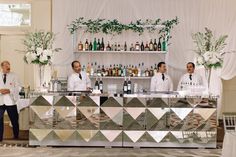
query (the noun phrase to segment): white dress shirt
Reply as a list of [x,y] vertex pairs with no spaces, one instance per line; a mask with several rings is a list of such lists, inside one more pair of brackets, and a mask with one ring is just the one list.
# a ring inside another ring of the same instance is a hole
[[190,73],[187,73],[183,75],[180,80],[178,86],[177,90],[180,91],[184,89],[185,87],[193,85],[200,86],[204,85],[203,84],[203,81],[201,76],[195,73],[193,73],[191,74],[192,76],[191,75],[192,80],[191,81],[190,77]]
[[155,74],[151,79],[150,91],[172,91],[173,89],[173,83],[170,77],[166,74],[164,74],[164,81],[163,78],[162,73],[159,73],[159,72]]
[[9,89],[10,91],[10,93],[8,94],[0,94],[0,105],[4,105],[9,106],[16,105],[16,101],[19,99],[20,83],[19,79],[18,79],[17,75],[11,72],[6,74],[6,82],[4,85],[3,79],[4,75],[1,71],[0,73],[0,89]]
[[80,74],[81,74],[82,78],[82,80],[81,78],[80,80],[79,73],[75,73],[75,72],[70,75],[68,79],[68,83],[67,88],[68,91],[83,91],[87,90],[88,86],[90,89],[91,85],[91,81],[89,77],[87,76],[86,72],[81,71]]

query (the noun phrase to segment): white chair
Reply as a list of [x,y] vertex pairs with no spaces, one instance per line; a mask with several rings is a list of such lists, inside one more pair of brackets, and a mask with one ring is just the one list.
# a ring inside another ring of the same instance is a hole
[[222,157],[236,157],[236,125],[236,113],[223,113],[223,117],[224,127],[225,134],[224,139],[222,151]]

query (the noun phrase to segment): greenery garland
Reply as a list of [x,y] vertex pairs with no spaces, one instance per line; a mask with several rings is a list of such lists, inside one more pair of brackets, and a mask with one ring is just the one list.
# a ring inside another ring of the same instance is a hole
[[[135,22],[131,22],[128,24],[124,24],[120,22],[116,19],[112,20],[98,19],[94,20],[90,19],[85,21],[84,17],[81,17],[71,22],[71,24],[67,25],[70,33],[73,34],[80,28],[82,28],[82,26],[85,26],[85,32],[93,33],[97,33],[101,32],[107,34],[111,34],[113,35],[120,34],[124,31],[130,30],[137,33],[140,35],[144,32],[144,29],[148,29],[147,30],[152,33],[156,30],[159,30],[159,34],[162,33],[167,33],[164,35],[167,35],[167,40],[170,40],[168,39],[172,37],[168,34],[170,34],[170,30],[173,29],[174,25],[177,25],[179,22],[178,17],[175,18],[171,20],[162,21],[158,18],[157,20],[145,19],[147,20],[143,21],[140,19]],[[158,25],[164,26],[161,28],[157,28]]]

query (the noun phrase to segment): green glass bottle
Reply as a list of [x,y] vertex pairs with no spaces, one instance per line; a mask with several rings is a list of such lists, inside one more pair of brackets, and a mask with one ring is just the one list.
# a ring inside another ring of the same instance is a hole
[[93,51],[96,51],[97,49],[97,45],[96,38],[94,38],[93,47]]
[[167,43],[165,35],[163,38],[162,45],[161,49],[162,47],[162,51],[167,51]]

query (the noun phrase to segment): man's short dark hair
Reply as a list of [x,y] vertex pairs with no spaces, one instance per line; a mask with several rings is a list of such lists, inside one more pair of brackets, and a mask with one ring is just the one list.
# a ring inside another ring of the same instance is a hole
[[190,64],[192,64],[193,68],[195,68],[195,64],[192,62],[188,62],[187,65]]
[[157,66],[158,67],[158,71],[159,69],[163,64],[167,64],[164,62],[159,62]]
[[71,63],[72,68],[74,68],[74,64],[77,63],[81,64],[80,63],[80,62],[76,60]]

